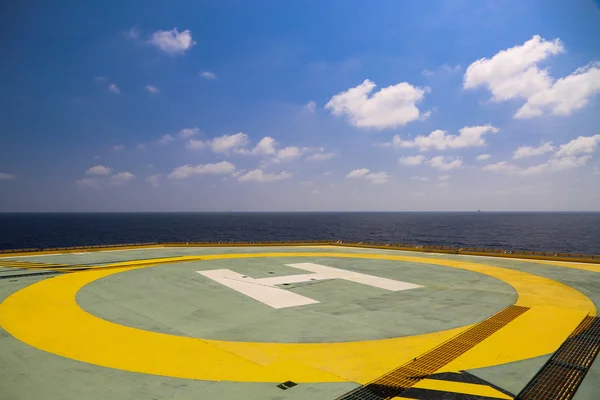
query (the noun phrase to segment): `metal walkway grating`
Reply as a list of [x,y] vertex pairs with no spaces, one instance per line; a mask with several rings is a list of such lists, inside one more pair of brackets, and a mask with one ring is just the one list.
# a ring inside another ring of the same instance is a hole
[[567,400],[572,399],[600,350],[600,318],[587,316],[569,338],[565,341],[516,398],[520,400]]
[[460,356],[502,328],[529,309],[528,307],[517,306],[513,305],[505,308],[487,319],[470,328],[419,357],[361,387],[338,398],[337,400],[383,400],[393,398],[420,381]]

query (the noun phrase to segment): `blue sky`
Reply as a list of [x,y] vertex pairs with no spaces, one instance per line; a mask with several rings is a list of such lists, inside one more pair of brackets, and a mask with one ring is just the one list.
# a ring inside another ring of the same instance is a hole
[[372,1],[272,1],[125,1],[97,4],[67,0],[51,5],[30,0],[2,6],[2,60],[0,79],[0,211],[155,211],[502,210],[600,210],[600,6],[599,1]]

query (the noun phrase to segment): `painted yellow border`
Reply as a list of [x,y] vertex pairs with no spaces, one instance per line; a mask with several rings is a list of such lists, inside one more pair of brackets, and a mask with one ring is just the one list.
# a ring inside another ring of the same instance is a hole
[[[153,263],[174,262],[173,258],[149,260],[139,260],[113,264],[108,268],[67,274],[33,284],[11,295],[0,306],[0,325],[14,337],[36,348],[65,357],[97,365],[134,372],[191,379],[251,382],[279,382],[289,380],[300,382],[329,382],[350,381],[365,383],[451,338],[470,326],[421,335],[369,341],[306,344],[241,342],[203,339],[161,334],[120,325],[99,318],[81,309],[75,301],[76,294],[84,286],[94,281],[117,273],[148,267]],[[542,355],[554,351],[585,316],[596,312],[594,304],[580,292],[556,281],[524,272],[470,262],[380,254],[328,253],[324,252],[286,253],[228,254],[176,257],[177,261],[214,260],[271,257],[324,257],[402,261],[441,265],[484,274],[501,280],[512,286],[518,293],[517,305],[526,306],[532,309],[452,363],[451,368],[471,369],[485,367]],[[510,343],[516,338],[521,339],[521,344]],[[510,329],[514,323],[519,329]]]

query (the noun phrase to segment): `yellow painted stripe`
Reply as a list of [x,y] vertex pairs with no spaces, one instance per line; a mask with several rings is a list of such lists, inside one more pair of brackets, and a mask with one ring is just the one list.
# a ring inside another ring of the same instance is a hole
[[[440,265],[481,273],[504,280],[518,292],[517,305],[541,308],[518,329],[525,333],[545,326],[545,332],[560,332],[545,341],[533,336],[521,338],[525,341],[515,348],[515,335],[500,341],[476,356],[470,355],[514,324],[530,314],[532,309],[464,355],[453,370],[479,368],[515,361],[553,352],[570,333],[561,331],[566,324],[561,313],[556,319],[551,317],[558,312],[574,312],[595,314],[595,306],[588,298],[576,290],[553,280],[525,272],[469,262],[389,255],[313,252],[281,253],[226,254],[180,257],[112,264],[112,269],[104,268],[63,275],[56,278],[35,283],[9,296],[0,306],[0,325],[14,337],[39,349],[77,360],[103,366],[142,373],[193,379],[256,382],[281,382],[293,377],[296,382],[338,382],[347,380],[359,383],[366,383],[433,348],[468,328],[468,326],[427,334],[378,340],[331,343],[292,343],[240,342],[182,337],[141,330],[109,322],[94,316],[81,309],[75,300],[78,290],[91,282],[117,273],[167,262],[285,257],[328,257],[354,259],[372,259],[415,262]],[[25,309],[29,318],[22,318]]]
[[424,379],[413,386],[413,388],[427,389],[448,392],[491,397],[501,399],[511,399],[513,398],[489,386],[476,384],[428,379]]

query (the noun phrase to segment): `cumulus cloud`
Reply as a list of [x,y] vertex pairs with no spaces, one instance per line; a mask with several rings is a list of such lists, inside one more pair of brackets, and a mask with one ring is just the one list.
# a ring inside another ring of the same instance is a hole
[[120,93],[120,89],[117,84],[116,84],[113,83],[108,85],[108,89],[111,93],[118,94]]
[[198,139],[191,139],[187,142],[186,146],[188,149],[195,150],[199,150],[203,149],[207,146],[206,142],[203,141]]
[[209,143],[211,150],[216,153],[221,153],[226,154],[233,150],[244,148],[248,145],[249,141],[248,136],[244,133],[240,132],[236,134],[227,135],[227,134],[217,137],[213,138]]
[[476,157],[476,160],[481,161],[490,159],[492,156],[489,154],[481,154]]
[[155,31],[147,42],[157,47],[162,51],[170,55],[175,55],[182,54],[196,44],[196,43],[192,38],[190,30],[186,30],[180,33],[176,27],[169,31]]
[[273,155],[277,152],[276,148],[278,145],[277,141],[271,137],[263,137],[255,147],[252,151],[253,154],[260,155]]
[[296,159],[300,157],[301,155],[307,149],[302,149],[297,146],[289,146],[278,150],[274,158],[273,157],[270,161],[277,164],[278,163],[288,162]]
[[517,159],[531,157],[545,154],[554,151],[554,147],[551,142],[543,143],[536,147],[530,146],[523,146],[519,147],[515,150],[513,155],[513,159]]
[[441,156],[436,156],[438,157],[433,157],[426,162],[432,167],[443,171],[448,170],[456,169],[461,167],[462,163],[462,159],[458,157],[452,158]]
[[[600,135],[588,136],[590,137],[581,136],[565,144],[560,146],[548,161],[528,167],[523,167],[504,161],[484,166],[482,170],[497,172],[505,172],[527,176],[551,172],[556,172],[580,167],[585,165],[591,158],[591,154],[596,151],[600,144]],[[527,154],[535,153],[540,148],[531,148],[521,154]],[[549,152],[544,149],[544,153]],[[523,158],[523,156],[513,158]]]
[[505,161],[503,161],[492,164],[485,165],[482,169],[486,171],[501,172],[516,172],[520,170],[520,168],[516,166]]
[[585,165],[592,156],[586,155],[588,156],[571,156],[555,158],[551,159],[544,163],[533,166],[526,168],[520,170],[519,173],[523,175],[537,175],[546,172],[556,172],[569,169],[577,168]]
[[358,169],[353,170],[346,175],[346,178],[357,179],[364,179],[374,184],[382,184],[388,182],[390,176],[385,172],[370,172],[370,170],[366,168]]
[[283,171],[279,173],[267,173],[260,169],[255,169],[237,177],[239,182],[270,182],[288,179],[293,175],[287,171]]
[[391,145],[397,148],[417,148],[421,151],[454,149],[470,147],[475,147],[484,146],[486,143],[483,136],[488,133],[497,133],[499,129],[489,124],[481,126],[469,126],[461,128],[458,135],[453,135],[441,130],[436,130],[432,132],[427,136],[418,136],[411,140],[404,140],[398,135],[394,135]]
[[316,110],[316,104],[314,101],[310,101],[304,105],[304,109],[308,112],[310,113],[314,113]]
[[162,145],[165,145],[172,141],[176,140],[175,139],[172,135],[168,134],[165,134],[162,138],[158,140],[158,143]]
[[86,174],[99,176],[108,175],[112,173],[112,169],[108,167],[102,165],[98,165],[90,168],[86,171]]
[[320,161],[329,160],[337,156],[335,152],[324,152],[324,149],[320,149],[318,153],[313,154],[307,157],[307,160],[312,161]]
[[525,119],[541,115],[546,111],[554,115],[565,116],[571,115],[574,111],[585,107],[588,103],[590,98],[600,92],[600,63],[595,63],[579,69],[566,77],[558,79],[553,85],[538,92],[527,98],[527,102],[515,113],[515,118]]
[[409,166],[413,166],[422,164],[425,160],[425,156],[421,155],[417,155],[415,156],[404,156],[399,158],[398,163],[401,165]]
[[0,172],[0,181],[5,180],[12,180],[16,179],[16,176],[12,174]]
[[409,178],[412,180],[414,180],[422,182],[427,182],[431,179],[427,177],[425,177],[413,176]]
[[146,88],[146,91],[152,94],[155,94],[159,92],[159,90],[156,86],[150,85],[146,85],[145,90]]
[[125,149],[124,145],[116,145],[114,146],[113,146],[112,150],[115,152],[119,152]]
[[185,128],[179,131],[179,137],[183,138],[187,138],[192,137],[198,135],[200,131],[199,128]]
[[121,172],[111,176],[110,179],[109,183],[112,185],[122,185],[134,179],[135,179],[135,175],[129,172]]
[[452,66],[448,64],[444,63],[443,65],[438,68],[434,70],[431,70],[425,69],[422,71],[422,75],[427,77],[431,77],[435,75],[446,74],[451,74],[456,73],[461,71],[461,67],[460,65]]
[[596,151],[596,150],[600,144],[600,134],[589,136],[590,137],[580,136],[565,144],[560,146],[556,154],[556,155],[560,157],[567,156],[573,156],[581,154],[590,154]]
[[201,72],[200,75],[201,77],[208,80],[212,80],[216,79],[216,75],[212,72],[208,71],[203,71],[205,72]]
[[498,102],[519,98],[526,100],[525,104],[515,113],[514,118],[530,118],[547,113],[558,115],[569,115],[574,111],[585,106],[591,97],[600,91],[600,65],[595,62],[577,70],[568,76],[555,81],[549,74],[548,69],[539,69],[538,64],[551,56],[564,52],[564,47],[559,39],[546,40],[536,35],[523,44],[501,51],[489,59],[483,58],[476,61],[469,66],[465,72],[463,87],[467,89],[472,89],[482,86],[487,88],[492,94],[491,101]]
[[405,125],[420,118],[420,111],[416,105],[422,101],[429,88],[419,88],[405,82],[384,88],[373,94],[375,83],[367,79],[361,84],[333,96],[325,106],[333,115],[346,117],[353,126],[364,128],[375,128],[379,129],[396,127]]
[[224,161],[216,163],[200,164],[196,165],[188,164],[175,168],[168,177],[170,179],[184,179],[194,175],[226,175],[234,173],[236,168],[235,165],[227,161]]

